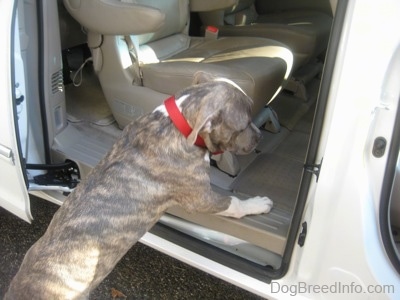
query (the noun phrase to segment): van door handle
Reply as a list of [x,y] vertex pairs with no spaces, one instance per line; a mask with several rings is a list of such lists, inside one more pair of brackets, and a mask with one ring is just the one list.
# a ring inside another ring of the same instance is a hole
[[12,150],[9,148],[5,146],[0,144],[0,155],[4,156],[6,158],[11,158],[12,154]]

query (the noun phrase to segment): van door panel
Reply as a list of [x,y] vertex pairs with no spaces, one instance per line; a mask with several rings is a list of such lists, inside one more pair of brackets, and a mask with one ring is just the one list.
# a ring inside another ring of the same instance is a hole
[[[17,108],[14,104],[16,88],[20,94],[19,97],[25,95],[25,86],[24,69],[20,53],[19,33],[18,18],[16,17],[13,25],[14,1],[0,1],[0,11],[2,11],[2,24],[6,24],[6,26],[0,26],[0,36],[5,37],[0,48],[0,65],[6,67],[2,69],[0,76],[0,97],[1,101],[0,120],[0,206],[28,222],[32,220],[29,201],[25,178],[21,165],[20,149],[18,143],[19,138],[17,127],[18,118],[16,112],[18,108],[21,120],[26,109],[24,111],[22,106]],[[10,49],[14,49],[14,53],[11,53]],[[15,78],[12,77],[15,72]]]

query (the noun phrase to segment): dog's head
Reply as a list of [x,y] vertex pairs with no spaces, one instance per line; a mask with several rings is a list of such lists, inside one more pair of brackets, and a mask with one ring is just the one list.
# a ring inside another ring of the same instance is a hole
[[187,99],[182,104],[182,111],[193,129],[192,133],[188,137],[188,142],[194,144],[198,134],[202,137],[209,151],[213,152],[220,151],[229,151],[236,154],[247,154],[254,150],[260,140],[261,134],[257,127],[252,123],[251,114],[252,100],[235,84],[227,80],[216,79],[211,81],[204,82],[190,87],[184,90],[179,97],[187,95]]

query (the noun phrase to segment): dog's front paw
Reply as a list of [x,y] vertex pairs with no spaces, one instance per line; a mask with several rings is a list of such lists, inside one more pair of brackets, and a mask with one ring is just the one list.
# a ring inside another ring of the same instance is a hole
[[255,196],[257,197],[250,198],[246,200],[242,201],[243,211],[244,213],[245,211],[245,215],[253,215],[265,213],[269,213],[273,206],[273,201],[267,197]]
[[241,200],[235,197],[231,196],[231,202],[229,208],[224,211],[216,214],[230,217],[237,218],[241,218],[247,215],[255,215],[269,212],[273,206],[273,202],[267,197],[262,197],[258,196],[245,200]]

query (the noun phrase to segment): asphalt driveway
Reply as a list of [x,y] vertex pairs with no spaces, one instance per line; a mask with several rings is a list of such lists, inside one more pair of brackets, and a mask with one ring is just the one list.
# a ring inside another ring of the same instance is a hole
[[[91,299],[119,299],[242,299],[251,300],[260,298],[250,293],[176,260],[142,244],[138,243],[127,253],[114,270],[91,295]],[[30,225],[0,208],[0,297],[1,300],[13,276],[17,271],[26,251],[45,231],[58,206],[43,200],[31,197],[32,213],[35,219]]]

